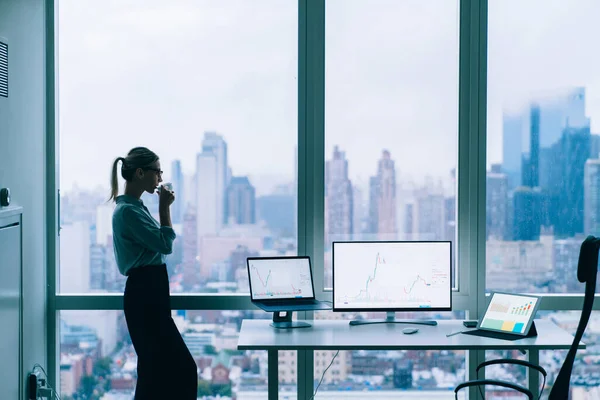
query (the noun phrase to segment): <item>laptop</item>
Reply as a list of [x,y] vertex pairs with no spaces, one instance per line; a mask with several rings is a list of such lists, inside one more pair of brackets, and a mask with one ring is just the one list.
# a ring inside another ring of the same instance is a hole
[[330,305],[315,299],[314,288],[310,259],[308,256],[292,256],[288,257],[247,257],[247,266],[249,278],[251,301],[266,312],[292,311],[321,310],[331,309]]
[[465,334],[507,340],[516,340],[537,335],[534,323],[534,319],[541,302],[539,296],[498,292],[492,292],[489,303],[483,317],[479,320],[478,325],[476,330],[461,332]]

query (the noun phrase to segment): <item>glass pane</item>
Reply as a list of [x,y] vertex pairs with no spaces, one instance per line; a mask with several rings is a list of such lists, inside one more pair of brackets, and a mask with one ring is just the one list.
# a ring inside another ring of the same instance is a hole
[[[123,311],[60,311],[60,395],[63,400],[89,399],[96,400],[133,400],[137,376],[137,357],[129,336]],[[266,351],[237,351],[237,343],[242,319],[270,319],[272,315],[259,311],[173,311],[172,316],[197,364],[199,378],[198,399],[208,399],[218,395],[240,399],[257,394],[261,398],[267,398],[268,361]],[[280,372],[279,377],[280,399],[297,391],[296,379],[287,380]],[[285,354],[289,358],[296,360],[296,351],[280,352],[281,359]]]
[[497,290],[560,293],[583,292],[583,286],[576,280],[576,268],[580,244],[587,234],[600,235],[600,174],[598,122],[600,118],[600,81],[598,75],[600,60],[594,56],[596,15],[600,12],[600,2],[577,0],[566,3],[559,0],[490,0],[489,7],[487,150],[488,167],[487,180],[487,288]]
[[[594,400],[600,398],[600,364],[596,361],[600,356],[600,349],[598,345],[598,339],[600,335],[600,312],[593,311],[582,340],[587,346],[587,350],[578,350],[576,355],[570,382],[570,398],[580,400]],[[541,398],[546,400],[567,355],[567,350],[547,350],[540,352],[540,364],[548,373],[546,385]],[[486,368],[486,378],[504,380],[528,387],[527,375],[524,367],[504,366],[494,366]],[[539,311],[537,317],[550,320],[574,336],[581,315],[581,311]],[[517,351],[492,352],[487,350],[486,359],[506,358],[519,359],[527,359],[524,355]],[[504,398],[515,399],[515,392],[510,390],[488,389],[491,398]],[[544,380],[540,375],[540,386]]]
[[331,241],[358,240],[450,240],[456,242],[456,179],[458,124],[458,36],[459,32],[458,1],[426,2],[415,0],[327,0],[326,5],[326,35],[325,142],[326,146],[325,187],[325,287],[332,288]]
[[[168,262],[173,292],[248,292],[245,257],[251,255],[296,254],[296,195],[297,98],[298,6],[296,1],[262,0],[251,1],[185,0],[170,1],[146,0],[120,1],[60,0],[58,32],[61,221],[60,254],[60,292],[123,291],[124,280],[115,266],[111,236],[113,203],[109,203],[109,176],[113,160],[136,146],[147,146],[160,156],[164,182],[172,182],[177,197],[171,209],[174,228],[178,236]],[[144,194],[142,199],[152,214],[158,219],[157,195]],[[122,194],[124,181],[120,179],[119,186]]]
[[[358,398],[358,391],[369,398],[386,399],[396,398],[415,399],[441,399],[454,398],[454,388],[460,383],[466,381],[466,351],[371,351],[357,350],[355,351],[341,351],[336,355],[336,351],[314,351],[314,384],[315,390],[322,378],[316,398],[331,399]],[[385,319],[385,313],[346,313],[316,312],[315,319],[335,319],[347,321],[357,319]],[[450,313],[396,313],[396,319],[464,319],[465,312],[452,312]]]
[[[599,339],[600,335],[600,312],[593,311],[582,340],[587,346],[586,350],[578,350],[576,355],[570,382],[570,395],[572,399],[591,400],[600,398],[600,365],[597,361],[600,357]],[[568,351],[540,351],[540,364],[549,372],[547,387],[544,393],[543,399],[547,399],[553,385]],[[581,316],[581,311],[561,311],[559,312],[542,312],[541,317],[552,321],[574,336]]]

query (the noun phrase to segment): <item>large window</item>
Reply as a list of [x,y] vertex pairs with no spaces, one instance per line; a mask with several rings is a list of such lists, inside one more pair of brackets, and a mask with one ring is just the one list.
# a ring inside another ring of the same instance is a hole
[[597,124],[600,119],[600,60],[594,53],[596,16],[600,11],[600,4],[593,1],[523,1],[489,0],[488,72],[488,111],[487,231],[487,288],[514,291],[562,293],[583,292],[583,285],[576,280],[576,268],[580,245],[587,234],[600,235],[600,139]]
[[[240,352],[235,349],[242,318],[271,318],[255,310],[248,300],[247,256],[312,255],[317,296],[329,301],[332,284],[332,241],[452,241],[453,312],[429,315],[433,318],[475,319],[488,290],[547,293],[540,315],[571,331],[579,315],[581,285],[575,277],[580,245],[587,234],[600,235],[600,101],[600,58],[595,56],[595,25],[600,6],[595,0],[442,0],[172,0],[56,0],[56,100],[58,119],[56,156],[60,181],[47,187],[60,190],[58,264],[49,258],[49,340],[61,346],[48,346],[50,381],[55,374],[63,399],[89,397],[105,400],[129,400],[135,383],[135,355],[129,339],[120,303],[125,281],[117,269],[112,246],[112,203],[108,203],[111,163],[134,146],[146,146],[160,154],[164,181],[173,183],[177,198],[171,211],[178,238],[167,262],[175,307],[173,315],[197,361],[200,374],[200,397],[223,395],[243,400],[267,397],[267,352]],[[485,354],[460,352],[363,352],[341,352],[325,375],[316,398],[346,398],[374,391],[384,397],[447,398],[455,385],[469,376]],[[290,399],[314,390],[336,352],[318,351],[311,357],[291,351],[279,352],[279,396]],[[572,379],[572,397],[598,398],[597,322],[595,312],[584,338],[589,347],[578,355]],[[552,384],[565,356],[564,351],[544,351],[539,355]],[[498,367],[489,375],[527,384],[522,370]],[[295,318],[355,318],[359,313],[296,313]],[[157,195],[142,196],[151,213],[158,217]],[[227,372],[228,382],[214,382],[213,368]],[[485,357],[525,357],[518,353],[486,353]],[[417,274],[404,288],[425,280]],[[425,313],[411,313],[404,318],[423,318]],[[374,313],[362,313],[363,318],[383,317]],[[48,211],[55,204],[49,189]],[[504,391],[495,390],[490,396],[504,397]]]
[[[383,351],[354,350],[352,351],[341,351],[336,355],[336,351],[314,351],[314,381],[315,389],[320,381],[319,394],[323,391],[323,398],[345,398],[349,391],[366,392],[368,396],[385,399],[390,398],[406,398],[437,399],[449,398],[456,386],[466,380],[466,352],[453,350],[441,351]],[[343,320],[366,319],[385,319],[385,313],[369,312],[358,313],[350,312],[340,313],[318,312],[314,319],[334,319]],[[464,319],[465,312],[453,312],[451,313],[398,313],[397,318],[402,319],[420,318],[440,320],[445,319]],[[399,331],[406,325],[387,326],[381,325],[380,328],[392,331]],[[357,326],[356,334],[360,334],[360,329],[369,330],[368,326]]]
[[[145,146],[159,153],[164,179],[173,183],[177,198],[172,207],[172,218],[178,237],[168,261],[172,292],[249,292],[245,262],[246,256],[296,254],[296,192],[298,9],[297,1],[262,0],[258,1],[130,1],[64,0],[58,2],[58,68],[61,216],[59,291],[63,293],[122,292],[125,283],[115,264],[112,246],[112,203],[108,203],[110,170],[114,159],[136,146]],[[153,214],[157,214],[157,196],[145,194],[142,199]]]
[[[87,399],[106,400],[132,400],[137,379],[137,357],[127,330],[124,314],[120,311],[62,311],[60,315],[60,356],[59,393],[63,400]],[[237,351],[237,342],[242,319],[254,319],[271,318],[268,314],[261,311],[173,311],[173,318],[196,363],[198,372],[198,399],[209,399],[215,396],[243,399],[257,395],[267,398],[267,351]],[[283,360],[292,360],[287,363],[279,363],[280,398],[296,392],[295,365],[296,351],[279,352]],[[293,374],[294,380],[288,379]]]
[[426,2],[415,0],[327,0],[326,5],[325,145],[325,287],[332,287],[331,245],[332,241],[355,240],[456,240],[456,181],[458,126],[458,54],[459,14],[458,1]]

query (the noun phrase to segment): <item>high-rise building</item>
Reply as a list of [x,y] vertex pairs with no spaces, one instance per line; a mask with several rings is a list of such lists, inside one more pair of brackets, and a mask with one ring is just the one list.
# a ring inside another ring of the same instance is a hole
[[374,176],[369,178],[369,205],[368,214],[367,233],[370,234],[370,237],[375,238],[379,231],[379,225],[378,227],[379,219],[378,205],[379,183],[377,177]]
[[228,224],[253,224],[256,222],[255,189],[250,182],[247,176],[241,177],[232,177],[226,191],[225,202],[225,216],[226,214]]
[[61,227],[60,244],[60,291],[66,293],[87,293],[90,289],[90,237],[89,232],[90,228],[88,223],[83,221],[79,221],[71,224],[66,224]]
[[433,240],[431,241],[443,240],[445,235],[444,218],[444,203],[445,199],[443,194],[431,193],[426,190],[419,194],[416,200],[416,225],[418,236],[418,240]]
[[184,177],[182,169],[180,160],[174,160],[171,165],[171,182],[173,186],[173,189],[176,193],[177,200],[172,204],[171,208],[172,222],[175,224],[180,224],[183,220],[183,215],[185,208],[184,197],[185,199],[184,181]]
[[106,203],[99,205],[96,209],[96,238],[95,243],[101,245],[105,246],[108,242],[108,238],[112,236],[112,215],[115,207],[115,203]]
[[[249,291],[249,279],[247,271],[247,257],[255,257],[259,256],[259,252],[248,249],[248,247],[241,245],[231,252],[229,265],[230,269],[228,273],[227,281],[234,281],[238,283],[238,291],[241,292]],[[237,279],[241,277],[243,279]]]
[[542,189],[549,197],[550,222],[554,228],[554,233],[559,237],[571,237],[584,232],[584,171],[586,162],[590,156],[590,129],[586,128],[568,128],[564,129],[561,139],[551,147],[551,161],[549,165],[549,172],[548,186]]
[[[224,195],[229,182],[230,172],[228,164],[228,155],[227,144],[223,137],[215,132],[205,132],[203,141],[202,142],[202,153],[213,153],[216,159],[216,180],[217,184],[216,188],[217,202],[217,211],[216,209],[219,224],[217,228],[218,230],[226,222],[225,215],[223,211],[224,207]],[[203,188],[198,186],[197,190],[202,194]]]
[[513,199],[514,222],[513,225],[513,240],[518,241],[530,241],[539,240],[541,225],[541,200],[542,196],[539,188],[534,188],[522,186],[514,190]]
[[356,241],[362,237],[363,229],[362,230],[364,216],[364,212],[365,208],[363,202],[363,193],[361,189],[357,185],[353,185],[353,211],[352,209],[353,221],[352,223],[353,227],[353,236]]
[[[562,92],[544,96],[537,96],[525,112],[503,113],[503,170],[507,175],[510,190],[522,185],[531,187],[540,186],[544,192],[547,185],[553,182],[548,172],[551,165],[553,156],[549,149],[556,143],[560,141],[565,128],[580,129],[590,129],[590,119],[585,116],[585,87],[574,87]],[[533,156],[533,166],[537,168],[538,183],[532,185],[530,181],[523,180],[530,171],[522,171],[524,159],[528,159]],[[531,146],[532,141],[537,143],[537,150]],[[535,160],[537,154],[537,164]]]
[[585,163],[584,178],[584,234],[597,236],[600,235],[600,159],[590,159]]
[[215,155],[210,152],[201,152],[197,157],[196,175],[197,187],[197,208],[196,212],[197,218],[197,235],[198,239],[204,236],[209,236],[217,234],[221,225],[218,212],[218,207],[219,197],[217,193],[219,189],[217,174],[217,167],[218,161]]
[[296,216],[295,209],[297,202],[297,196],[286,194],[272,194],[257,198],[256,207],[259,220],[265,222],[267,226],[273,233],[277,237],[295,238],[297,233]]
[[198,254],[197,221],[195,210],[191,207],[189,207],[183,218],[183,249],[182,253],[183,275],[183,284],[185,288],[192,288],[199,284],[200,273],[199,269]]
[[345,153],[341,151],[335,146],[332,159],[326,162],[325,171],[325,205],[326,241],[337,239],[349,239],[353,231],[353,201],[352,184],[348,176],[348,162],[345,157]]
[[503,173],[500,165],[493,165],[491,171],[487,173],[486,182],[486,214],[487,238],[493,237],[499,240],[507,239],[507,227],[508,215],[507,211],[508,201],[508,179],[507,175]]
[[532,104],[530,111],[530,125],[528,141],[524,144],[527,146],[523,149],[522,156],[522,165],[521,169],[522,177],[522,185],[525,186],[534,188],[539,186],[539,165],[540,143],[540,107],[536,104]]
[[379,239],[392,240],[397,239],[396,220],[396,178],[395,167],[389,151],[384,150],[381,158],[378,163],[378,171],[376,176],[371,178],[370,183],[370,203],[370,212],[371,216],[375,221],[371,222],[372,233],[376,233]]
[[95,290],[108,290],[108,270],[107,249],[105,246],[94,243],[90,245],[90,289]]
[[503,161],[502,168],[507,173],[510,189],[521,185],[522,149],[523,123],[523,117],[519,115],[509,115],[504,112],[503,119]]
[[416,220],[415,209],[416,207],[414,203],[410,202],[405,205],[404,231],[404,238],[408,241],[415,240],[415,235],[414,237]]

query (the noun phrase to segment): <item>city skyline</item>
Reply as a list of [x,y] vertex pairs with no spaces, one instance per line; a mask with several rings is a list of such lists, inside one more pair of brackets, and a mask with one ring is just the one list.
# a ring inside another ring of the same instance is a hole
[[[209,1],[111,0],[96,8],[97,0],[60,0],[58,21],[59,155],[61,224],[59,278],[60,293],[122,292],[126,278],[118,274],[110,234],[111,203],[107,204],[111,162],[134,146],[145,145],[159,154],[166,178],[174,183],[178,202],[172,214],[178,237],[168,263],[172,293],[247,293],[246,256],[293,255],[297,250],[297,122],[298,9],[296,1],[266,0]],[[455,240],[457,222],[458,42],[459,1],[425,2],[418,0],[326,0],[325,153],[325,216],[324,273],[326,286],[332,270],[328,241],[330,237],[423,240]],[[597,1],[528,0],[490,0],[488,25],[487,108],[486,290],[566,294],[584,290],[575,273],[583,233],[600,228],[600,161],[594,159],[595,134],[600,133],[600,57],[596,51],[595,28],[600,5]],[[109,379],[116,397],[130,392],[135,382],[135,353],[117,311],[60,311],[61,397],[100,388]],[[267,353],[237,352],[236,343],[242,318],[269,318],[264,312],[174,311],[174,318],[197,362],[205,394],[266,390]],[[356,351],[341,354],[325,378],[323,389],[346,395],[350,389],[419,390],[451,391],[464,377],[465,354],[458,352],[385,353]],[[599,394],[600,372],[597,366],[577,360],[571,390],[587,389],[588,383]],[[550,117],[546,104],[572,90],[584,90],[583,102]],[[292,391],[295,384],[295,353],[280,355],[280,386]],[[576,329],[579,313],[540,312],[540,318],[548,318],[571,332]],[[539,361],[548,368],[550,384],[556,375],[561,352],[541,352]],[[315,354],[315,380],[334,354],[329,351]],[[518,382],[522,376],[504,367],[497,372]],[[102,371],[103,382],[86,381],[91,371]],[[600,336],[593,326],[586,333],[591,344]],[[511,132],[505,118],[522,117]],[[157,196],[144,202],[156,215]],[[323,318],[355,318],[338,313],[322,313]],[[597,349],[590,345],[585,354],[597,358]],[[460,310],[450,317],[465,318]]]
[[[258,8],[269,7],[269,13],[258,13],[261,24],[245,24],[237,20],[249,10],[242,0],[227,7],[207,2],[131,3],[95,9],[85,2],[62,2],[59,11],[59,81],[61,168],[61,188],[68,191],[76,181],[80,187],[90,188],[108,182],[111,162],[136,145],[146,145],[158,152],[166,164],[180,158],[188,173],[193,167],[201,132],[213,130],[221,133],[229,140],[234,173],[256,177],[270,173],[268,166],[256,161],[267,158],[279,165],[287,180],[293,176],[294,147],[297,142],[297,7],[288,3],[263,1]],[[327,2],[328,69],[337,73],[327,77],[326,155],[332,151],[334,142],[343,146],[356,167],[349,172],[352,180],[370,175],[367,162],[384,146],[397,155],[397,168],[404,174],[441,176],[456,163],[457,101],[457,41],[453,39],[457,33],[457,1],[434,7],[413,2],[378,2],[384,18],[373,32],[352,32],[352,20],[365,19],[361,2]],[[594,77],[599,66],[588,31],[598,10],[593,2],[578,2],[576,8],[559,1],[545,2],[490,1],[488,99],[488,166],[501,161],[502,115],[511,102],[527,102],[533,93],[584,85],[588,94],[588,116],[600,122],[600,81]],[[431,15],[429,34],[416,36],[413,44],[401,37],[397,42],[372,49],[370,53],[389,62],[379,75],[402,94],[401,98],[383,90],[380,81],[366,72],[370,66],[352,57],[353,67],[347,72],[336,65],[346,64],[352,53],[344,53],[344,43],[354,43],[363,50],[363,43],[381,43],[380,37],[401,35],[400,29],[414,30],[422,20],[421,15]],[[181,59],[176,65],[168,57],[155,66],[169,78],[159,86],[146,84],[151,74],[131,74],[131,69],[140,69],[157,50]],[[423,164],[414,154],[425,150],[425,142],[441,142],[432,150],[438,163]],[[272,96],[256,98],[249,104],[246,90],[237,93],[235,88],[257,87],[267,87]],[[259,157],[249,157],[247,149],[257,151],[255,138],[278,150]],[[362,94],[360,103],[355,95],[345,102],[341,97],[346,95],[339,84],[358,80],[354,92]],[[226,29],[232,23],[253,41],[252,49],[243,50],[237,34]],[[190,82],[181,81],[183,76],[195,76],[196,66],[209,55],[212,63],[202,63],[201,76]],[[403,64],[390,54],[407,51],[412,55],[410,65]],[[358,137],[359,132],[369,132],[370,139],[344,143],[342,137]],[[580,45],[565,47],[562,39],[567,34],[578,39]],[[216,37],[231,50],[218,50],[207,38]],[[97,61],[110,58],[118,58],[126,68]],[[352,111],[358,106],[377,111],[375,115]],[[86,137],[101,136],[107,138],[95,146]],[[241,58],[246,61],[236,70],[231,61]],[[451,74],[440,72],[439,64],[450,66]],[[198,49],[198,56],[182,50],[190,46]],[[409,137],[416,141],[409,151],[404,144]],[[264,51],[269,57],[253,57],[254,52]],[[375,102],[375,93],[390,104]],[[505,20],[513,21],[510,29],[503,28]],[[413,84],[396,80],[408,76]],[[563,19],[567,8],[573,18]],[[92,73],[102,64],[102,73]],[[591,132],[600,132],[595,122]],[[119,47],[111,45],[127,38]],[[520,13],[511,12],[518,5]],[[440,120],[435,127],[430,120]],[[161,104],[177,104],[165,108]]]

